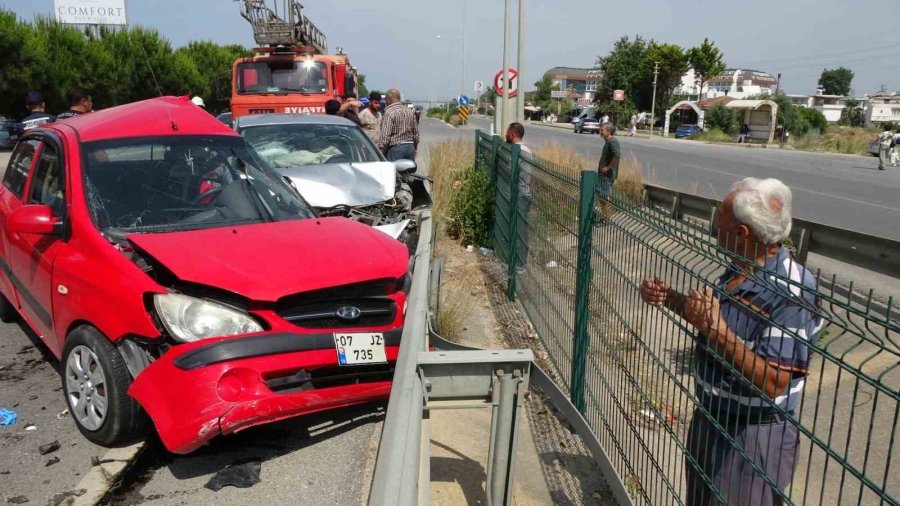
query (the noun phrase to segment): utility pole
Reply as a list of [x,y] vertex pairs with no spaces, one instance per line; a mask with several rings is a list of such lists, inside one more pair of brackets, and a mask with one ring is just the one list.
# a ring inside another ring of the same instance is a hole
[[654,128],[655,120],[655,105],[657,86],[658,77],[659,71],[659,63],[658,61],[653,64],[655,65],[653,87],[653,95],[651,107],[650,135],[652,138]]
[[[519,13],[517,63],[518,80],[520,84],[524,82],[524,38],[525,28],[525,0],[519,0]],[[517,101],[517,109],[516,114],[518,122],[524,123],[525,118],[524,113],[525,100],[523,87]]]
[[462,15],[462,56],[461,77],[460,98],[465,94],[465,74],[466,52],[466,0],[463,0]]
[[775,95],[777,97],[779,93],[780,89],[780,82],[782,75],[781,73],[778,73],[777,76],[776,86]]
[[505,0],[504,9],[504,21],[503,64],[502,111],[500,126],[501,130],[505,130],[509,121],[510,108],[509,91],[509,37],[510,21],[509,17],[510,11],[510,0]]

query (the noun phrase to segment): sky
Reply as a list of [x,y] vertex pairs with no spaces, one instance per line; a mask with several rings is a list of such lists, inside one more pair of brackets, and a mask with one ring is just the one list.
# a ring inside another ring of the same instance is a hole
[[[525,0],[526,13],[524,62],[521,80],[529,90],[545,71],[556,66],[591,67],[624,34],[692,47],[708,37],[723,51],[728,67],[750,68],[782,75],[782,87],[789,93],[814,94],[821,69],[845,66],[854,71],[853,92],[857,96],[876,91],[885,83],[889,90],[900,91],[900,0],[756,0],[748,3],[725,0],[639,0],[617,1],[577,0]],[[399,88],[408,100],[423,101],[456,96],[464,85],[466,94],[473,95],[474,80],[482,80],[487,87],[502,66],[504,1],[476,0],[303,0],[306,16],[326,34],[331,52],[341,45],[372,89]],[[129,23],[156,28],[177,47],[195,39],[253,46],[251,27],[239,14],[239,3],[232,0],[127,0]],[[52,13],[53,0],[0,0],[1,4],[29,21],[36,14]],[[518,1],[511,3],[510,66],[516,67]]]

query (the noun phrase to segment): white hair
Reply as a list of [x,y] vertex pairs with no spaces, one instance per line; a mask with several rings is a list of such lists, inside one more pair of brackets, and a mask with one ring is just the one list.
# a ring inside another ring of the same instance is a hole
[[792,192],[782,181],[772,178],[767,179],[747,178],[734,184],[732,188],[733,200],[733,213],[736,220],[750,228],[759,241],[767,245],[773,245],[781,242],[789,236],[792,228]]

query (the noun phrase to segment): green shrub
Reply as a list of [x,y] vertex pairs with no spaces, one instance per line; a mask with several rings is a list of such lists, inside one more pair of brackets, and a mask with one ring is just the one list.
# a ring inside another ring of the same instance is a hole
[[718,130],[730,136],[735,135],[739,130],[737,113],[733,110],[729,109],[723,105],[719,104],[706,111],[705,118],[705,126],[712,130]]
[[819,111],[814,109],[802,107],[796,109],[795,114],[800,118],[799,122],[801,127],[805,126],[805,130],[798,133],[805,133],[812,129],[818,129],[821,135],[827,133],[828,124],[827,120],[823,114]]
[[494,208],[494,194],[488,176],[482,171],[471,166],[458,173],[458,185],[454,183],[455,190],[450,199],[450,207],[447,228],[448,235],[466,245],[492,247],[492,241],[490,235],[493,222]]

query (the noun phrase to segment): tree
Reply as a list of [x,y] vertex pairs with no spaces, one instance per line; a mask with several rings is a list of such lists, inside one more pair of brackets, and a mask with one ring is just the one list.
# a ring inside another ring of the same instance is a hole
[[692,48],[688,51],[688,59],[691,67],[694,71],[695,75],[699,82],[701,94],[706,83],[711,79],[721,74],[726,68],[721,51],[717,48],[713,42],[706,38],[700,46]]
[[863,127],[865,124],[865,118],[862,110],[860,107],[860,102],[853,99],[848,99],[846,102],[846,106],[842,113],[838,124],[853,127]]
[[[638,34],[632,41],[628,36],[624,36],[615,43],[613,49],[607,56],[598,58],[597,65],[602,72],[603,78],[599,83],[594,101],[600,105],[612,101],[613,91],[619,89],[624,90],[626,94],[626,100],[637,104],[641,96],[640,92],[642,85],[646,85],[646,65],[648,46],[647,42]],[[649,105],[649,96],[647,101]]]
[[363,74],[358,74],[357,82],[359,97],[365,97],[369,95],[369,91],[366,85],[366,76]]
[[823,69],[817,85],[824,87],[826,94],[845,96],[849,95],[851,90],[851,84],[854,77],[853,71],[844,67],[840,67],[833,69]]
[[724,106],[725,105],[717,104],[705,112],[705,125],[711,129],[717,129],[729,135],[733,135],[737,133],[738,129],[738,118],[735,111]]
[[676,44],[658,43],[652,40],[648,47],[645,65],[645,76],[642,82],[642,92],[639,97],[641,101],[637,104],[644,109],[650,109],[646,105],[652,103],[652,85],[655,63],[659,62],[659,72],[657,80],[656,102],[655,106],[656,110],[665,110],[675,89],[680,83],[683,76],[689,68],[688,52]]

